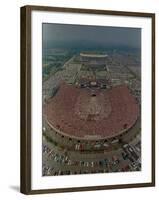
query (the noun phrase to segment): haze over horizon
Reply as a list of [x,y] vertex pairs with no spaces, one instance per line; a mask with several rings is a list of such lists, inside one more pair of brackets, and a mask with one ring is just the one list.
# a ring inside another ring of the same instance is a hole
[[141,47],[141,29],[139,28],[133,28],[117,27],[95,26],[77,25],[59,24],[45,23],[42,25],[43,31],[43,49],[48,48],[99,48],[120,47],[135,48],[140,49]]

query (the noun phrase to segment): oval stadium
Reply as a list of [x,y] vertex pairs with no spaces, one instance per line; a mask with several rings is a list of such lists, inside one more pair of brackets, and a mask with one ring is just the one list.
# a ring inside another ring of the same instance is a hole
[[122,65],[115,65],[112,61],[113,58],[104,53],[81,52],[79,55],[71,57],[71,59],[66,62],[61,70],[44,82],[43,87],[43,175],[61,175],[76,174],[99,173],[117,172],[126,171],[137,171],[141,170],[140,152],[141,147],[140,138],[141,132],[140,79],[129,68]]

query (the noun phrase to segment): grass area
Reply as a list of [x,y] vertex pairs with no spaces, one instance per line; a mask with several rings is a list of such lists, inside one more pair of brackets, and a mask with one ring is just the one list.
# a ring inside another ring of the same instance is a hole
[[43,135],[47,141],[55,145],[56,147],[58,145],[56,141],[55,141],[45,133],[43,133]]

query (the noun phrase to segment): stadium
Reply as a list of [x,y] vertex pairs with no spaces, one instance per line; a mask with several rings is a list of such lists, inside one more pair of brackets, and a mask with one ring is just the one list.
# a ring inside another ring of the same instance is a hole
[[[109,74],[106,65],[108,57],[106,54],[100,54],[80,53],[80,63],[90,71],[93,71],[92,76],[87,77],[79,76],[74,84],[69,84],[65,81],[61,81],[56,91],[45,102],[43,106],[43,134],[53,145],[54,143],[57,149],[57,145],[59,149],[55,152],[55,158],[58,154],[60,158],[64,163],[63,168],[59,167],[54,171],[48,175],[55,175],[68,174],[68,168],[70,174],[105,172],[114,171],[109,167],[103,167],[101,171],[101,166],[95,166],[95,163],[100,163],[106,156],[108,159],[111,154],[111,159],[116,160],[124,145],[128,144],[136,138],[140,128],[140,107],[136,97],[133,94],[130,88],[126,84],[112,85],[109,76],[104,79],[97,78],[95,72],[96,67],[100,67],[107,71],[105,75]],[[116,166],[116,171],[124,170],[128,171],[131,169],[125,169],[128,165],[128,163],[124,164],[125,160],[118,169]],[[86,166],[81,166],[81,162],[87,163],[87,168],[90,164],[92,166],[91,170],[85,169]],[[72,166],[68,167],[69,163],[77,165],[73,168]],[[137,160],[139,157],[135,152],[134,154]],[[45,171],[43,174],[46,175]]]
[[71,140],[75,143],[77,142],[83,144],[89,141],[93,143],[96,142],[103,142],[110,141],[107,143],[116,143],[123,137],[128,134],[128,130],[132,128],[136,122],[138,118],[139,112],[139,107],[135,98],[131,94],[128,88],[124,85],[115,87],[109,90],[104,90],[96,88],[93,89],[87,88],[82,89],[71,85],[62,84],[54,98],[50,99],[44,108],[45,118],[48,125],[52,131],[60,136],[64,139]]

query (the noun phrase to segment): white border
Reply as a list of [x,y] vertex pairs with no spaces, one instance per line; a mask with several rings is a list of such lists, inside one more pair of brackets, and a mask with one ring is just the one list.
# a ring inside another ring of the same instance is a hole
[[[32,117],[31,138],[32,144],[31,161],[32,165],[31,167],[32,175],[31,180],[32,184],[31,187],[33,190],[38,189],[46,189],[76,187],[92,186],[109,185],[124,184],[141,183],[147,183],[151,182],[151,138],[151,91],[151,18],[131,17],[104,15],[67,13],[36,11],[32,11],[32,28],[31,26],[32,45],[31,49],[32,53],[31,73],[32,87],[31,89],[32,93],[32,101],[31,99],[32,107],[32,111],[31,115]],[[111,26],[130,27],[142,28],[142,172],[136,172],[112,173],[104,174],[76,175],[61,176],[41,177],[42,169],[42,150],[41,152],[42,136],[42,90],[42,23],[51,23],[74,24]]]

